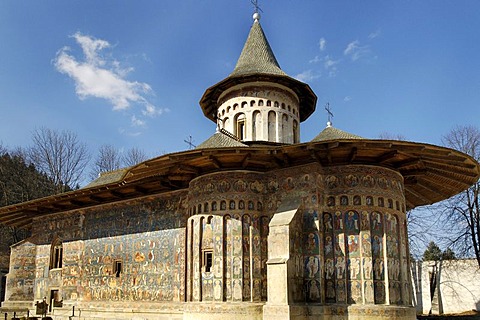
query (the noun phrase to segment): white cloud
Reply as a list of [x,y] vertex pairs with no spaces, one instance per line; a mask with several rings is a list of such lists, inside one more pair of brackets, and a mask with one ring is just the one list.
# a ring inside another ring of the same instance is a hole
[[344,51],[344,55],[346,56],[350,56],[351,60],[355,61],[369,54],[370,53],[370,49],[368,45],[362,46],[361,46],[359,41],[357,40],[356,40],[349,43]]
[[134,114],[131,118],[131,120],[132,126],[139,127],[143,127],[147,124],[146,123],[144,120],[138,119]]
[[321,57],[317,55],[317,57],[316,55],[313,59],[309,60],[309,63],[317,63],[323,60],[322,59]]
[[327,55],[324,59],[324,67],[328,72],[329,76],[332,77],[336,75],[337,71],[337,66],[340,62],[340,60],[335,60],[331,58],[331,57]]
[[[78,59],[71,54],[71,50],[68,46],[63,48],[57,53],[54,63],[56,70],[71,77],[75,84],[75,90],[78,97],[83,100],[91,97],[105,99],[113,106],[113,110],[126,110],[138,105],[144,106],[143,115],[147,115],[151,117],[162,113],[164,109],[158,109],[147,100],[146,95],[154,93],[149,84],[136,81],[130,81],[126,79],[127,75],[134,70],[132,67],[123,67],[120,62],[103,53],[103,49],[111,48],[110,42],[85,35],[78,32],[72,36],[81,48],[85,59]],[[145,121],[133,115],[131,123],[137,126],[145,126]]]
[[168,112],[171,111],[167,108],[158,108],[153,105],[149,103],[147,103],[142,111],[142,113],[144,116],[155,117],[155,116],[163,114],[164,112]]
[[368,38],[371,40],[376,38],[381,35],[381,30],[380,29],[376,30],[376,31],[369,34]]
[[345,101],[343,102],[348,102],[352,100],[353,99],[349,96],[345,96],[343,100]]
[[305,82],[306,82],[319,78],[321,75],[319,73],[315,73],[311,70],[307,70],[303,72],[299,74],[298,74],[293,78],[295,78],[300,81]]
[[324,51],[326,48],[326,43],[327,45],[325,38],[322,37],[319,41],[319,47],[320,51]]

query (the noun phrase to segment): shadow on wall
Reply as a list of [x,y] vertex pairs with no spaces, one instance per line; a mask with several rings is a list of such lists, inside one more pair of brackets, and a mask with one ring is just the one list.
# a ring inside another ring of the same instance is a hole
[[476,310],[474,311],[480,312],[480,300],[476,302]]

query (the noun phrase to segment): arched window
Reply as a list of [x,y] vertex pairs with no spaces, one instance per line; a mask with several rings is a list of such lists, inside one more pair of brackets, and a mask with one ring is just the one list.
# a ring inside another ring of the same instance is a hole
[[276,114],[274,111],[270,111],[268,114],[268,141],[272,142],[276,142]]
[[283,114],[282,117],[282,131],[283,143],[287,143],[290,142],[289,139],[289,131],[288,120],[288,116],[285,114]]
[[250,107],[254,107],[255,105],[255,100],[251,100],[250,103]]
[[299,139],[298,124],[296,120],[294,120],[293,123],[293,143],[299,143]]
[[241,113],[237,115],[236,120],[236,126],[235,131],[236,135],[240,140],[244,140],[246,137],[246,124],[245,114]]
[[258,140],[260,131],[261,133],[261,116],[260,111],[254,111],[252,119],[253,119],[252,130],[252,140],[254,141]]
[[258,105],[259,106],[263,106],[264,104],[263,100],[259,100]]
[[63,267],[62,266],[63,252],[63,245],[60,239],[56,238],[52,243],[51,247],[50,256],[50,269],[54,269]]
[[271,106],[271,101],[269,100],[268,99],[266,105],[267,107]]

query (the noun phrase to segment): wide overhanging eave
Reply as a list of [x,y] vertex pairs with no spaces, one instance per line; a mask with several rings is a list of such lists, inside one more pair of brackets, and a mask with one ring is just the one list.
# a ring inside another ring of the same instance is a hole
[[214,122],[216,122],[217,103],[219,98],[223,92],[232,87],[239,84],[259,82],[269,82],[281,84],[294,91],[297,95],[300,101],[300,121],[304,121],[314,112],[317,100],[317,97],[309,85],[288,76],[273,75],[267,74],[250,74],[237,76],[229,77],[212,86],[206,90],[200,101],[200,105],[205,116]]
[[27,228],[31,227],[32,221],[38,217],[66,211],[80,209],[174,191],[187,189],[191,180],[199,176],[216,172],[238,170],[264,172],[315,163],[323,167],[349,165],[367,165],[383,167],[399,172],[404,178],[406,202],[409,209],[419,206],[434,203],[448,198],[468,188],[478,180],[480,175],[479,164],[470,156],[451,149],[425,144],[409,142],[360,139],[334,140],[281,146],[237,148],[236,147],[192,150],[166,155],[146,161],[129,169],[122,178],[115,182],[105,185],[82,189],[6,207],[0,208],[0,223],[12,226]]

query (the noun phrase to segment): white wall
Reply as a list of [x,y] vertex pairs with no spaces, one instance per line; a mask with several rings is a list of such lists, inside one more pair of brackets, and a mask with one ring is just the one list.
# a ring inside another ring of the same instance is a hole
[[[428,261],[414,263],[412,273],[416,294],[417,312],[425,314],[448,314],[459,313],[473,310],[480,311],[480,269],[475,259],[464,259],[462,260],[449,260],[440,262]],[[433,302],[430,292],[430,277],[436,268],[437,284],[433,297]]]

